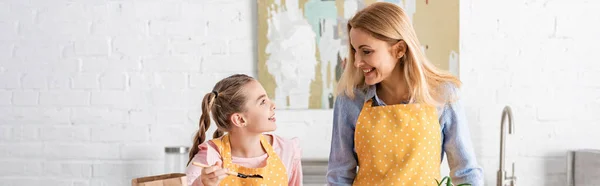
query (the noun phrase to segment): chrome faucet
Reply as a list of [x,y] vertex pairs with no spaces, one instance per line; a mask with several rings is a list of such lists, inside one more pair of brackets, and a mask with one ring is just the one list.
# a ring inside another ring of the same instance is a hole
[[506,106],[503,110],[502,114],[501,123],[501,130],[500,153],[500,162],[499,169],[497,173],[497,186],[505,186],[507,185],[514,186],[516,181],[514,162],[512,164],[512,176],[508,177],[506,172],[505,169],[505,142],[506,138],[505,133],[505,120],[507,116],[508,118],[508,133],[513,135],[514,131],[514,127],[512,113],[510,106]]

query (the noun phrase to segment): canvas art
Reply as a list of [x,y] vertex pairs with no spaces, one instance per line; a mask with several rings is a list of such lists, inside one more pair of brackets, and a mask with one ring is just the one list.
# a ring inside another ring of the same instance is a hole
[[[342,72],[342,63],[347,60],[349,47],[347,28],[347,21],[359,10],[377,1],[373,0],[258,0],[258,78],[265,88],[268,94],[276,103],[277,109],[332,109],[337,94],[336,87]],[[459,49],[459,0],[385,0],[403,8],[409,16],[421,43],[422,47],[430,61],[440,68],[458,75]]]

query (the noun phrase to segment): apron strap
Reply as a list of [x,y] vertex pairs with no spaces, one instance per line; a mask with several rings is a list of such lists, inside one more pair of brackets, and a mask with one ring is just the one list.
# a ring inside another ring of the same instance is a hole
[[[260,138],[262,147],[263,147],[268,155],[268,158],[273,157],[276,155],[274,150],[271,144],[270,145],[267,139],[266,140],[264,133]],[[274,143],[274,137],[272,137]]]
[[[229,135],[226,135],[221,138],[221,140],[215,140],[214,142],[219,148],[220,153],[223,160],[224,165],[233,163],[232,162],[231,148]],[[268,155],[269,158],[275,156],[276,154],[273,148],[269,143],[265,137],[265,135],[261,135],[260,137],[260,141],[262,146],[265,150]]]
[[369,108],[373,107],[373,99],[370,99],[366,101],[365,102],[363,106],[363,108]]
[[220,146],[221,154],[223,161],[223,165],[230,165],[232,162],[231,149],[229,135],[226,135],[221,138],[222,145]]

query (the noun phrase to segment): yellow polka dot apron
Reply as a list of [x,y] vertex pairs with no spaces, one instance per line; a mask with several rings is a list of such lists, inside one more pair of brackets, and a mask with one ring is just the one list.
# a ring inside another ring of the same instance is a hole
[[221,138],[211,140],[218,148],[223,161],[223,167],[236,172],[244,174],[258,174],[264,177],[263,179],[257,178],[241,178],[234,176],[228,176],[220,182],[221,186],[283,186],[288,186],[288,178],[285,166],[280,159],[264,136],[262,134],[260,141],[268,156],[266,166],[261,168],[248,168],[232,163],[231,149],[229,135],[226,135]]
[[353,185],[385,186],[398,185],[408,185],[412,186],[427,185],[437,186],[435,179],[440,180],[441,146],[440,126],[437,117],[437,111],[435,107],[421,104],[403,104],[384,106],[372,106],[372,99],[364,104],[356,124],[354,142],[358,158],[358,172]]

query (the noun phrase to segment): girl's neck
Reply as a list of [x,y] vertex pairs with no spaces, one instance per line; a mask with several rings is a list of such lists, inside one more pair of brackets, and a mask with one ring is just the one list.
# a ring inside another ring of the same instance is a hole
[[266,152],[264,148],[262,147],[260,137],[261,139],[262,134],[253,134],[235,133],[229,135],[231,148],[231,155],[235,157],[248,158],[258,157],[264,155]]

